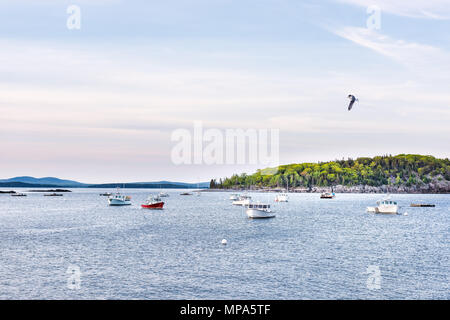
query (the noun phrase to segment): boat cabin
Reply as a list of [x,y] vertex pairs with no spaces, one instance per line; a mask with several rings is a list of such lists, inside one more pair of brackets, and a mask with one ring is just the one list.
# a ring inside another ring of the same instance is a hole
[[254,209],[265,210],[270,209],[270,204],[250,204],[246,206],[249,209]]
[[384,200],[382,201],[378,201],[377,204],[380,205],[397,205],[397,202],[395,201],[388,200]]

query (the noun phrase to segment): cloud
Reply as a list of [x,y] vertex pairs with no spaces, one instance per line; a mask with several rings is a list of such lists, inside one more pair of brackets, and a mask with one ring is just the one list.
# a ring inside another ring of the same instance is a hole
[[439,20],[446,19],[450,19],[450,8],[448,0],[373,0],[338,0],[336,1],[368,8],[370,5],[376,5],[380,7],[382,11],[392,14],[409,17],[416,18],[439,19]]
[[450,67],[450,54],[439,48],[424,44],[395,39],[372,30],[366,28],[350,27],[341,27],[343,28],[331,30],[332,32],[341,37],[351,41],[361,46],[368,48],[393,60],[405,66],[411,71],[423,76],[435,79],[440,77],[445,78],[449,76],[448,71]]

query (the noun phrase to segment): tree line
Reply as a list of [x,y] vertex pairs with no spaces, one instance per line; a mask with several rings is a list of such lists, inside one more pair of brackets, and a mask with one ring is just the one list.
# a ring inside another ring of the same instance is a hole
[[432,156],[408,154],[401,154],[394,156],[390,155],[352,159],[313,163],[306,163],[283,165],[273,170],[258,170],[253,175],[241,174],[235,174],[228,178],[216,180],[212,178],[209,188],[220,189],[242,188],[247,189],[253,187],[302,187],[308,188],[340,185],[349,186],[360,185],[379,186],[384,185],[409,186],[430,183],[433,179],[442,180],[450,180],[450,159],[439,159]]

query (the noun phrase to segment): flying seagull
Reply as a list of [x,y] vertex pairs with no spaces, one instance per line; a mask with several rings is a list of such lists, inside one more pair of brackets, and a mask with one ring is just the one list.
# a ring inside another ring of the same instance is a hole
[[354,101],[359,101],[355,96],[350,94],[349,96],[348,94],[348,98],[351,100],[348,107],[348,111],[350,111],[352,109],[353,105],[356,102]]

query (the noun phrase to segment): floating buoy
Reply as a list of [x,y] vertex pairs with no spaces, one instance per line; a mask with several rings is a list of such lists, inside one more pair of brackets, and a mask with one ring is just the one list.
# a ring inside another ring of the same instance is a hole
[[404,216],[407,216],[409,214],[406,212],[405,211]]
[[221,241],[222,245],[226,245],[227,244],[227,240],[225,239],[224,239]]

